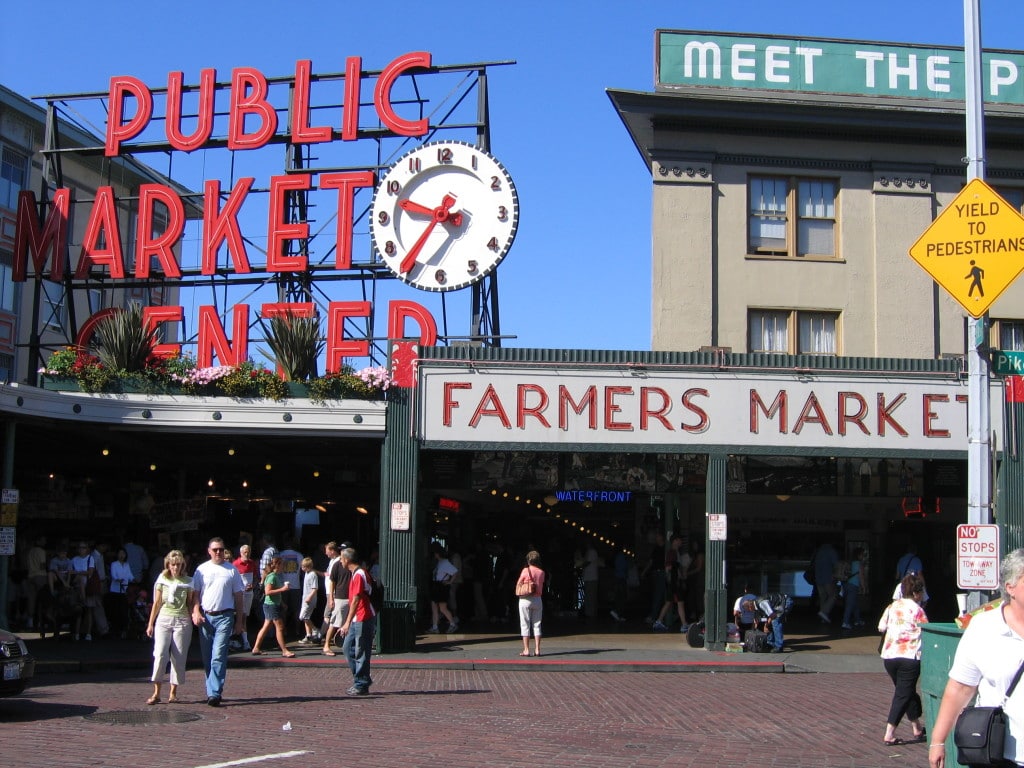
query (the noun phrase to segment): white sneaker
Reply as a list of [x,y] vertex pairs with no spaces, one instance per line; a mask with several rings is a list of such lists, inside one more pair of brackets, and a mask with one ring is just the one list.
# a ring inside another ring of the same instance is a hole
[[427,633],[434,634],[438,634],[440,629],[436,626],[431,626],[427,631]]
[[615,621],[619,621],[620,622],[625,620],[614,610],[611,610],[610,614]]
[[823,623],[831,623],[828,615],[821,611],[817,614]]
[[459,621],[455,621],[450,624],[448,629],[448,633],[452,633],[456,632],[459,628]]
[[92,641],[92,637],[91,634],[85,634],[84,639],[86,641]]

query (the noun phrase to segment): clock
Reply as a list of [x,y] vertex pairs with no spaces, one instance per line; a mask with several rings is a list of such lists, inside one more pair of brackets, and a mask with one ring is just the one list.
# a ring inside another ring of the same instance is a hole
[[452,291],[472,285],[494,270],[511,247],[517,231],[519,212],[517,191],[511,177],[502,164],[488,153],[468,143],[459,141],[443,141],[424,144],[405,154],[388,170],[378,184],[371,204],[371,237],[378,256],[396,276],[413,287],[429,291]]

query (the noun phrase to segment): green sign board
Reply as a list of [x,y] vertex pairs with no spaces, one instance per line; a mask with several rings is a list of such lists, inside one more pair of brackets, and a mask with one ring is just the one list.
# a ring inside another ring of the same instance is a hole
[[1004,375],[1024,375],[1024,352],[1020,351],[1009,351],[997,350],[992,352],[992,368],[994,373]]
[[[686,31],[659,30],[656,34],[656,87],[701,86],[763,90],[964,101],[964,52],[961,48],[813,38],[795,38]],[[983,93],[986,103],[1024,104],[1024,51],[985,51],[982,56]]]

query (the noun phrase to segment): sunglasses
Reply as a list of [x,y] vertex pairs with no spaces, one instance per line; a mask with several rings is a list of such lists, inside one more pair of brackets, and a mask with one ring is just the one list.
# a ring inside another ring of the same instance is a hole
[[224,548],[223,547],[219,548],[211,547],[210,550],[213,553],[220,553],[224,552]]

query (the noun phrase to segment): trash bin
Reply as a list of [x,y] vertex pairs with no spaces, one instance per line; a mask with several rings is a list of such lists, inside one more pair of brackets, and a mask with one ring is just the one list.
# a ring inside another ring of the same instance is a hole
[[385,601],[379,619],[378,633],[379,639],[379,652],[384,653],[401,653],[413,651],[415,647],[415,609],[414,604],[406,602],[397,602]]
[[[941,700],[959,641],[964,632],[953,623],[929,623],[922,625],[922,645],[920,687],[925,719],[930,741]],[[954,768],[961,765],[956,759],[956,750],[951,731],[946,741],[945,764],[948,768]]]

